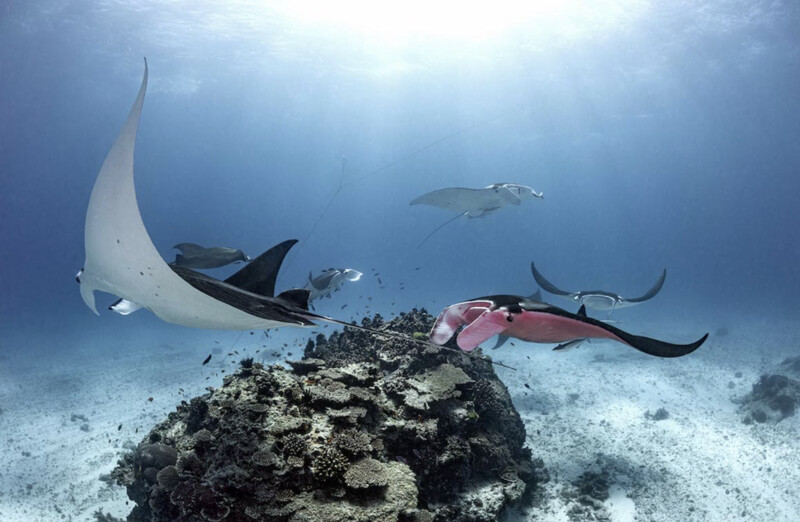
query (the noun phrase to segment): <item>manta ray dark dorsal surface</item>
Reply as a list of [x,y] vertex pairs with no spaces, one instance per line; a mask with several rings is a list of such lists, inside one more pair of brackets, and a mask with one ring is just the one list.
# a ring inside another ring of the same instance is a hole
[[248,264],[224,281],[229,284],[256,294],[270,297],[274,296],[274,289],[278,273],[285,258],[289,251],[299,240],[291,239],[274,246],[248,263]]
[[307,303],[308,291],[297,289],[285,292],[277,297],[260,295],[219,280],[207,275],[184,267],[172,265],[172,270],[193,287],[207,295],[219,301],[253,316],[269,320],[293,323],[298,326],[311,326],[315,324],[310,320],[308,310],[302,306]]

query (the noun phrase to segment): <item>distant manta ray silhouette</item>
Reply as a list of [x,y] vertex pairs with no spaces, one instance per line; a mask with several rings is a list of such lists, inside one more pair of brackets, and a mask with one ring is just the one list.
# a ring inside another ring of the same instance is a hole
[[632,298],[625,298],[617,294],[601,290],[583,291],[579,291],[573,292],[562,290],[551,283],[536,269],[534,262],[531,262],[531,270],[534,278],[539,286],[548,292],[565,298],[595,310],[608,312],[608,316],[614,309],[624,308],[640,304],[655,297],[661,289],[664,283],[666,276],[666,269],[663,270],[661,275],[653,287],[640,297]]
[[543,199],[543,193],[538,193],[530,187],[523,185],[511,183],[496,183],[480,189],[455,187],[439,189],[422,195],[411,201],[409,205],[418,205],[423,204],[457,212],[458,215],[448,220],[429,233],[419,244],[417,248],[421,247],[432,235],[460,217],[477,218],[486,216],[505,206],[519,206],[523,201],[534,198]]

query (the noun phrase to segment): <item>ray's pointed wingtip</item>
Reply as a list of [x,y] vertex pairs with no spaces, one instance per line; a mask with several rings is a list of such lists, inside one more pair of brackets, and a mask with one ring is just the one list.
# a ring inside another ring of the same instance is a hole
[[705,333],[700,339],[686,346],[686,351],[680,355],[687,355],[693,352],[702,346],[705,342],[709,336],[709,333]]

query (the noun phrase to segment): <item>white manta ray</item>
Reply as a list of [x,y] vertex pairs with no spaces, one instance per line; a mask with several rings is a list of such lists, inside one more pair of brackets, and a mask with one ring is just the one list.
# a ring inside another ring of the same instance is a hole
[[134,146],[147,85],[147,62],[139,93],[122,129],[101,167],[92,191],[85,222],[85,263],[77,278],[80,284],[81,296],[88,307],[97,314],[94,291],[98,290],[119,296],[123,301],[117,303],[120,313],[130,313],[139,308],[146,308],[164,321],[190,327],[233,330],[264,329],[282,326],[303,326],[312,324],[311,318],[326,319],[306,311],[308,292],[303,290],[291,290],[276,297],[253,292],[258,286],[252,278],[259,278],[254,269],[245,274],[253,277],[234,276],[223,282],[184,268],[169,266],[155,248],[142,221],[137,202],[134,184]]
[[484,217],[506,206],[519,206],[523,201],[534,198],[543,199],[543,192],[538,193],[530,187],[523,185],[511,183],[498,183],[479,189],[455,187],[436,190],[422,195],[411,201],[409,205],[429,205],[456,212],[458,214],[435,229],[422,240],[418,247],[422,246],[433,234],[448,224],[463,216],[470,218]]
[[533,198],[543,199],[543,193],[538,193],[530,187],[511,183],[496,183],[480,189],[465,188],[457,187],[440,189],[422,195],[411,201],[410,205],[425,204],[456,212],[467,217],[483,217],[497,210],[502,207],[511,205],[518,206],[525,200]]

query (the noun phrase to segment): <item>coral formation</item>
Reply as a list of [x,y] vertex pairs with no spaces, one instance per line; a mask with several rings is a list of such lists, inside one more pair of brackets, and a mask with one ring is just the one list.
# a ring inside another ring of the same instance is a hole
[[656,410],[655,413],[651,413],[650,410],[647,410],[644,415],[647,420],[659,421],[669,419],[670,415],[668,411],[662,407]]
[[341,478],[344,473],[348,468],[349,462],[342,452],[335,448],[327,448],[316,458],[313,469],[314,475],[323,481],[333,481]]
[[[254,364],[224,378],[222,386],[179,406],[143,440],[136,450],[121,460],[113,475],[136,504],[128,521],[203,521],[224,520],[335,521],[340,520],[469,521],[495,520],[510,504],[522,505],[539,482],[547,479],[540,460],[535,463],[524,444],[525,430],[505,387],[497,378],[489,361],[448,349],[350,329],[308,342],[303,360],[288,362],[292,369]],[[380,315],[363,321],[364,326],[412,335],[430,329],[434,319],[424,311],[413,311],[385,324]]]
[[[761,376],[758,382],[753,385],[752,391],[740,400],[740,411],[745,414],[743,420],[744,424],[761,423],[776,423],[794,414],[800,401],[800,381],[788,377],[784,375],[772,374],[766,374]],[[785,367],[793,362],[788,360],[783,363]]]

